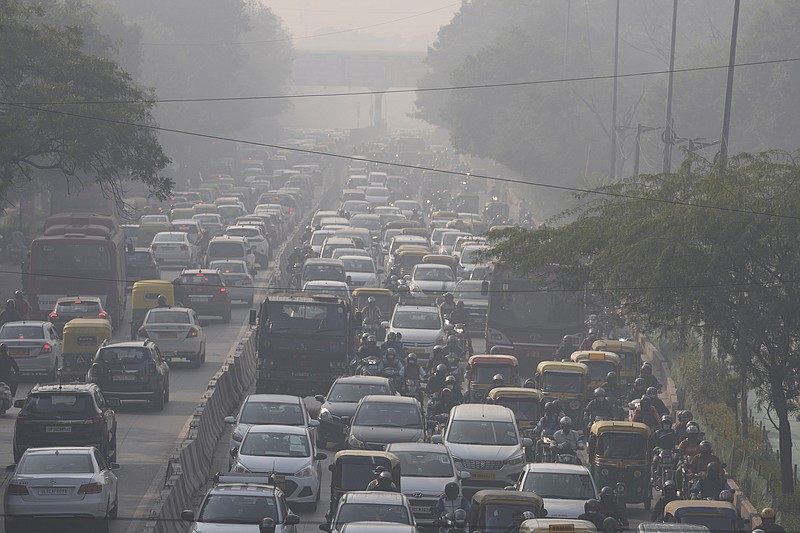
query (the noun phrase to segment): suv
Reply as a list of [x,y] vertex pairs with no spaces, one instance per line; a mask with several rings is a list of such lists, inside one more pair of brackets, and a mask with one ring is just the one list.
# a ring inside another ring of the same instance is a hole
[[68,384],[35,385],[24,399],[15,400],[14,406],[21,409],[15,421],[13,440],[13,453],[15,464],[19,461],[26,449],[34,447],[65,446],[94,446],[111,462],[117,462],[117,441],[116,437],[117,423],[115,412],[111,409],[120,405],[120,400],[113,398],[107,398],[95,383],[70,383]]
[[150,401],[157,410],[163,409],[165,403],[169,401],[169,367],[162,357],[158,348],[150,339],[142,341],[133,341],[105,344],[99,349],[87,374],[87,381],[98,385],[109,398]]
[[175,292],[175,300],[180,302],[187,307],[194,309],[198,315],[221,316],[224,323],[229,323],[231,319],[231,300],[222,273],[217,269],[210,270],[194,269],[184,269],[178,278],[173,281]]
[[206,265],[214,260],[229,259],[245,260],[251,275],[256,275],[255,260],[255,256],[251,246],[245,237],[224,235],[213,238],[210,242],[206,251]]

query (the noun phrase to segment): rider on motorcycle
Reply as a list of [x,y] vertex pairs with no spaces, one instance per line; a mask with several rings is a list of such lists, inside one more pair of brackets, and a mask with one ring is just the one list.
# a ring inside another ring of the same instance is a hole
[[367,304],[361,310],[363,321],[363,325],[364,329],[373,332],[377,331],[383,319],[382,313],[380,309],[377,305],[374,297],[370,296],[367,300]]
[[463,300],[459,300],[456,304],[455,309],[450,313],[449,318],[450,324],[453,325],[462,324],[466,326],[469,325],[469,312],[465,308]]
[[495,374],[492,379],[492,387],[487,390],[486,394],[486,398],[484,398],[484,403],[488,397],[488,396],[492,389],[502,387],[504,386],[504,376],[501,374]]
[[584,420],[589,424],[593,423],[597,417],[601,417],[607,420],[614,420],[615,410],[611,402],[608,401],[606,391],[602,388],[597,388],[594,392],[594,399],[587,404],[584,413]]
[[645,381],[641,378],[637,378],[634,380],[633,389],[627,394],[626,401],[629,403],[636,399],[640,398],[646,394],[647,386]]
[[18,383],[18,378],[20,371],[17,362],[8,354],[8,346],[4,343],[0,343],[0,380],[8,385],[11,390],[12,397],[15,396]]
[[295,246],[287,261],[288,268],[291,270],[296,264],[302,265],[305,259],[305,255],[301,247]]
[[557,349],[555,354],[557,359],[568,358],[572,353],[578,349],[574,342],[574,337],[571,335],[565,335],[562,340]]
[[445,386],[453,391],[453,397],[454,401],[458,404],[463,404],[464,400],[463,394],[458,386],[455,376],[451,375],[447,375],[445,379]]
[[378,466],[373,472],[376,477],[367,485],[366,490],[371,491],[400,492],[399,491],[396,485],[393,481],[392,474],[382,466]]
[[9,298],[6,303],[6,307],[0,314],[0,326],[6,323],[10,322],[21,321],[22,317],[16,308],[15,300]]
[[435,369],[432,375],[430,375],[427,384],[426,389],[428,393],[432,398],[445,388],[445,380],[447,376],[447,367],[442,363],[435,367]]
[[732,490],[725,477],[720,463],[716,462],[712,462],[707,465],[707,470],[700,477],[690,491],[694,494],[698,494],[701,499],[717,499],[722,491],[728,490]]
[[584,505],[584,513],[576,517],[580,520],[584,520],[592,523],[598,531],[604,531],[603,523],[605,518],[599,511],[600,503],[597,499],[588,499]]
[[609,486],[604,486],[600,491],[600,499],[599,512],[606,517],[612,517],[625,528],[627,528],[629,524],[625,514],[625,508],[618,505],[615,498],[615,494],[613,488]]
[[403,365],[399,360],[397,356],[396,352],[393,348],[389,348],[386,352],[383,358],[379,364],[379,371],[382,372],[386,371],[388,369],[394,369],[399,375],[403,369]]
[[662,495],[654,506],[651,515],[651,522],[654,522],[663,520],[664,509],[668,503],[681,499],[677,496],[678,488],[675,482],[671,480],[669,480],[664,483],[662,490]]
[[674,450],[677,444],[675,431],[672,427],[672,418],[668,415],[663,415],[660,422],[660,426],[652,435],[651,440],[652,448],[661,450],[663,449]]
[[688,410],[684,410],[679,413],[678,418],[674,426],[675,431],[676,435],[676,441],[679,442],[684,438],[686,431],[688,423],[693,420],[693,413]]
[[32,308],[30,304],[26,299],[23,292],[18,289],[15,293],[14,297],[16,308],[22,319],[23,320],[29,320],[31,317]]
[[700,453],[700,431],[698,426],[694,425],[687,426],[685,437],[678,443],[677,450],[688,460]]
[[623,389],[620,385],[618,380],[618,376],[616,372],[612,371],[606,375],[606,381],[600,387],[604,389],[610,402],[615,403],[621,398],[625,396]]
[[451,409],[457,405],[457,404],[453,398],[453,393],[449,388],[445,387],[439,393],[436,398],[430,402],[427,408],[427,414],[428,418],[432,418],[438,415],[449,414]]
[[469,504],[465,497],[461,493],[459,483],[451,481],[445,485],[444,492],[438,499],[433,509],[434,518],[441,518],[460,509],[467,511]]
[[[405,365],[400,370],[400,377],[404,379],[419,381],[423,380],[425,376],[425,371],[418,363],[416,354],[411,353],[408,357]],[[387,351],[387,357],[390,350],[394,350],[394,348],[390,348]]]
[[709,464],[713,462],[720,464],[723,462],[713,453],[713,448],[711,442],[706,440],[704,440],[699,443],[699,453],[692,457],[689,464],[691,468],[694,472],[705,472],[707,469]]
[[455,361],[457,362],[464,359],[464,353],[458,345],[457,338],[455,335],[449,335],[447,339],[447,343],[444,349],[444,353],[445,357],[451,354],[455,356]]
[[651,386],[647,388],[646,392],[646,396],[650,398],[651,405],[655,408],[659,415],[662,416],[669,414],[669,408],[667,408],[663,401],[658,397],[658,393],[656,388]]
[[651,429],[655,429],[659,424],[660,418],[657,412],[650,402],[650,400],[647,396],[643,396],[640,401],[631,418],[632,421],[647,424]]
[[444,296],[444,300],[439,306],[441,313],[443,317],[449,317],[452,312],[456,309],[456,305],[454,301],[454,297],[452,293],[446,293]]
[[559,415],[556,411],[552,402],[546,402],[544,409],[544,415],[538,422],[533,431],[536,435],[540,433],[543,435],[552,436],[559,428]]
[[577,431],[572,429],[572,419],[566,416],[559,420],[560,429],[554,433],[553,437],[556,447],[560,450],[570,451],[575,452],[580,448],[583,441],[583,435]]
[[401,360],[405,358],[405,353],[404,346],[395,332],[389,332],[386,341],[382,343],[381,347],[381,351],[385,353],[389,348],[393,348],[401,359]]
[[599,337],[598,330],[594,327],[590,327],[588,331],[587,337],[584,338],[580,345],[579,349],[584,351],[587,350],[591,350],[593,344]]
[[362,335],[362,342],[357,353],[360,359],[364,359],[368,357],[381,357],[381,351],[378,347],[376,337],[371,334],[366,333]]
[[430,373],[435,370],[440,364],[444,364],[444,348],[440,345],[436,345],[433,349],[431,358],[429,359],[426,370],[429,374]]
[[644,362],[641,368],[640,374],[645,383],[646,387],[655,387],[657,390],[661,388],[661,385],[658,381],[653,374],[652,366],[648,362]]
[[157,303],[156,307],[160,308],[164,308],[169,307],[168,301],[165,295],[163,294],[159,294],[157,298]]

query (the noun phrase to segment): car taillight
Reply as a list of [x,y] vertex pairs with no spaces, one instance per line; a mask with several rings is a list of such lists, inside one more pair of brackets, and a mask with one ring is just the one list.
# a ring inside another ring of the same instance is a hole
[[86,484],[82,484],[78,490],[78,494],[97,494],[102,492],[102,485],[99,483],[90,483]]
[[227,292],[227,288],[225,287],[221,287],[220,290],[221,293],[225,293]]
[[58,319],[58,317],[57,313],[51,313],[49,316],[49,317],[51,320],[56,319]]
[[195,328],[190,328],[188,334],[187,333],[187,338],[191,338],[199,336],[198,335],[198,330]]
[[140,327],[137,333],[138,335],[142,337],[149,338],[148,332],[146,330],[144,326],[143,326],[141,327]]
[[293,215],[293,208],[291,207],[290,206],[289,211],[290,216]]
[[29,495],[29,491],[25,485],[15,484],[9,484],[7,490],[7,495]]
[[45,343],[42,347],[40,351],[40,353],[45,354],[51,353],[52,351],[52,347],[49,343]]
[[99,312],[98,315],[101,318],[107,318],[107,313],[103,312]]

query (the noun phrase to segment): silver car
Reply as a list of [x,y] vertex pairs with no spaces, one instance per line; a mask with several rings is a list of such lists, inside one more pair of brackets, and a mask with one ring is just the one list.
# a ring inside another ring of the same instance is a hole
[[584,505],[587,499],[599,499],[598,490],[586,466],[555,463],[526,464],[520,479],[516,486],[518,490],[534,492],[542,497],[548,513],[548,518],[578,518],[584,511]]
[[342,531],[345,524],[356,522],[370,521],[405,524],[415,526],[415,520],[408,501],[405,495],[392,492],[372,491],[350,491],[341,497],[331,524],[320,524],[319,529],[333,533],[338,533]]
[[112,472],[120,467],[114,463],[109,463],[95,447],[50,447],[26,449],[8,483],[4,495],[5,531],[9,533],[29,531],[35,522],[50,516],[62,521],[66,518],[79,518],[87,521],[86,529],[95,524],[106,522],[101,529],[107,530],[107,521],[116,517],[118,512],[118,487],[117,476]]
[[159,264],[176,264],[181,266],[190,267],[199,264],[199,250],[197,246],[190,241],[188,235],[183,232],[159,232],[154,237],[150,248]]
[[418,298],[428,298],[433,302],[438,297],[452,291],[456,283],[454,272],[449,266],[438,264],[423,264],[414,265],[411,274],[411,280],[409,286],[412,295]]
[[214,260],[209,263],[209,269],[217,269],[221,272],[231,300],[241,300],[247,302],[248,305],[253,305],[255,290],[253,277],[249,274],[246,262],[242,260]]
[[0,327],[0,341],[8,345],[8,353],[17,363],[21,373],[44,373],[49,381],[55,380],[59,359],[62,353],[62,342],[53,324],[45,321],[23,321],[18,322],[9,322]]
[[387,325],[388,329],[387,333],[393,332],[402,334],[403,343],[408,353],[416,353],[419,359],[424,365],[432,353],[434,345],[446,345],[446,337],[443,320],[438,307],[431,306],[396,305],[391,319]]
[[139,340],[149,339],[155,343],[164,358],[168,361],[174,358],[182,358],[193,362],[195,368],[204,365],[206,353],[206,339],[204,330],[196,313],[193,309],[181,307],[172,307],[160,308],[156,307],[148,310],[138,334]]
[[312,435],[316,439],[316,429],[319,425],[319,421],[311,418],[302,399],[296,396],[277,394],[251,394],[245,398],[236,416],[226,416],[224,422],[235,426],[231,436],[231,447],[238,447],[251,425],[283,425],[307,427]]

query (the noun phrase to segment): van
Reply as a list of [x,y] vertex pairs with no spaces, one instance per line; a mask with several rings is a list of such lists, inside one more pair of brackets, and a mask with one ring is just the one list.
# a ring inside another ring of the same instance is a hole
[[255,262],[255,256],[252,248],[245,237],[235,236],[219,236],[214,238],[209,242],[206,254],[206,265],[210,264],[213,260],[241,260],[245,261],[251,274],[256,275]]

